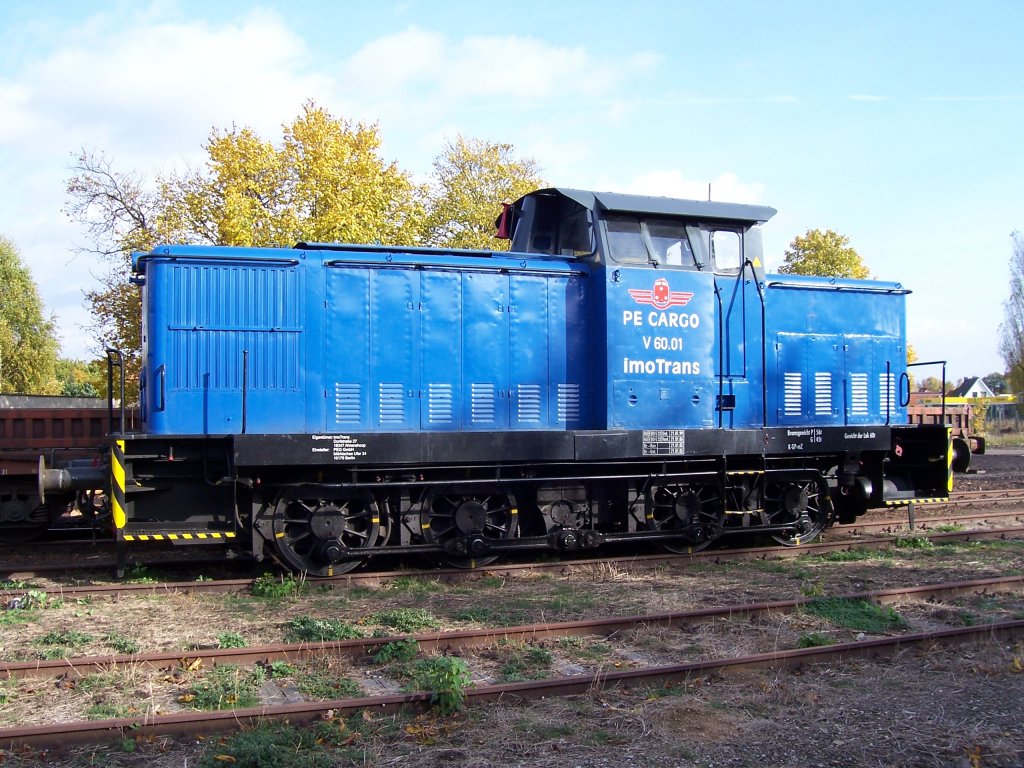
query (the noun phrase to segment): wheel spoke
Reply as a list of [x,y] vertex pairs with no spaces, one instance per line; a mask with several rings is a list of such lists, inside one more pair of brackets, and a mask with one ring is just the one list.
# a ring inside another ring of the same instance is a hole
[[339,494],[334,490],[309,485],[294,489],[294,496],[284,492],[276,504],[274,519],[275,543],[284,560],[295,569],[317,577],[349,571],[361,563],[362,559],[347,557],[347,550],[357,550],[373,546],[378,540],[379,523],[372,522],[379,517],[376,499],[368,493],[356,491]]
[[825,511],[827,500],[818,481],[795,481],[773,485],[765,492],[765,508],[764,519],[767,524],[791,526],[792,530],[770,534],[772,539],[786,546],[794,546],[811,541],[819,535],[826,521]]
[[[462,540],[467,542],[482,535],[485,540],[499,540],[515,537],[517,528],[516,519],[512,512],[514,506],[512,497],[500,492],[482,493],[477,489],[462,494],[456,485],[442,488],[427,488],[419,502],[419,509],[422,535],[427,542],[438,545],[448,551],[462,547]],[[497,559],[498,554],[483,554],[478,557],[459,556],[443,554],[438,559],[456,567],[474,567],[486,565]]]
[[706,547],[718,536],[722,522],[723,507],[717,487],[712,485],[669,485],[655,488],[648,493],[649,505],[647,516],[647,526],[649,530],[659,533],[679,532],[680,539],[660,542],[661,547],[669,551],[679,553],[690,553]]

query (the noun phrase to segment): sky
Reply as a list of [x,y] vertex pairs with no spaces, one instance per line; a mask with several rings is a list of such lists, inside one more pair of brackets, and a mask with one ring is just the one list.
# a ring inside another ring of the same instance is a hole
[[1004,370],[997,342],[1008,290],[1011,232],[1024,229],[1024,60],[1019,41],[1024,5],[1018,1],[866,0],[855,3],[663,0],[523,0],[506,4],[461,1],[145,0],[0,0],[0,235],[14,242],[57,322],[64,355],[84,360],[98,356],[83,295],[107,267],[79,249],[90,244],[85,231],[65,214],[70,166],[82,150],[104,153],[118,171],[139,173],[147,179],[201,165],[210,130],[246,126],[275,142],[308,100],[347,120],[379,124],[383,157],[424,180],[445,143],[458,136],[512,144],[519,156],[535,158],[548,185],[704,199],[755,203],[778,209],[763,231],[768,270],[779,266],[789,242],[810,229],[831,229],[846,236],[875,276],[908,287],[908,340],[922,360],[946,360],[949,380]]

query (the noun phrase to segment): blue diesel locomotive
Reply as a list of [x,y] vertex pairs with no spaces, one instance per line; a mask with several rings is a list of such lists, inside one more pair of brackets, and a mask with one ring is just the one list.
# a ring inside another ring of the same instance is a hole
[[[512,240],[509,253],[300,242],[291,250],[168,245],[134,256],[135,279],[143,291],[142,431],[112,434],[108,461],[111,513],[118,540],[234,541],[258,560],[271,555],[312,576],[344,572],[381,553],[421,552],[457,566],[484,565],[508,550],[545,547],[568,552],[618,542],[654,542],[687,553],[733,533],[762,533],[786,544],[805,543],[834,521],[850,521],[869,508],[948,496],[951,486],[949,434],[945,426],[907,425],[905,290],[899,283],[764,274],[759,225],[775,214],[769,207],[544,188],[504,207],[498,233]],[[51,496],[96,483],[95,470],[43,468],[40,487]]]

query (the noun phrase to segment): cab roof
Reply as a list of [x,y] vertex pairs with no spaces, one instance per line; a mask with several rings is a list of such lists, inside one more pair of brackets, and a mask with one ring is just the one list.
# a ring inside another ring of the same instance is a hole
[[598,192],[568,188],[547,188],[530,193],[524,197],[560,195],[592,210],[601,209],[612,212],[677,216],[702,219],[728,220],[749,223],[764,223],[776,213],[776,209],[766,206],[710,201],[705,201],[605,192]]

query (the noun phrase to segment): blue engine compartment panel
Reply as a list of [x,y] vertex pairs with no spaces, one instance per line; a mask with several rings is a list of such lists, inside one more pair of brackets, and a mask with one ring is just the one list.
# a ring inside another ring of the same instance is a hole
[[589,412],[585,389],[588,334],[588,268],[562,259],[496,256],[492,259],[439,254],[431,258],[392,252],[244,249],[174,246],[141,256],[136,270],[144,272],[144,364],[142,376],[143,414],[147,432],[160,434],[295,433],[355,431],[570,429],[584,426]]

